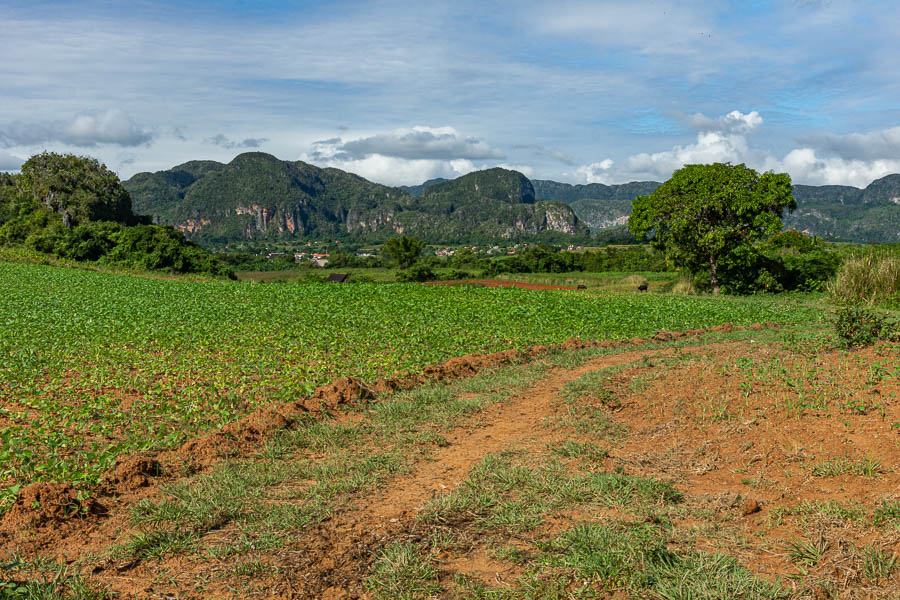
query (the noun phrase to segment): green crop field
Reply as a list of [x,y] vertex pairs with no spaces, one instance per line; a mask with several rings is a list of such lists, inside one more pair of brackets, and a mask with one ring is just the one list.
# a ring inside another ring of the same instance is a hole
[[350,375],[370,379],[413,371],[458,355],[564,342],[569,338],[618,339],[649,335],[660,329],[679,330],[711,326],[728,321],[737,325],[763,321],[806,322],[822,319],[819,309],[799,307],[784,311],[784,304],[765,299],[714,299],[651,294],[607,294],[394,284],[299,284],[265,285],[242,282],[166,281],[54,267],[0,262],[0,461],[0,513],[21,486],[37,480],[64,480],[87,486],[97,481],[121,453],[171,447],[198,433],[236,419],[258,405],[295,399],[337,377]]

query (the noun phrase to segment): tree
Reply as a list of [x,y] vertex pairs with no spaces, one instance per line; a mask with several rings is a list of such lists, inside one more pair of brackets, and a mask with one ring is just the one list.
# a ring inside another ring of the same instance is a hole
[[396,261],[401,269],[406,269],[415,263],[425,246],[425,242],[415,237],[402,236],[397,238],[392,238],[385,243],[382,249],[383,253]]
[[761,175],[746,166],[716,163],[709,165],[688,165],[676,171],[669,180],[648,196],[639,196],[634,200],[628,226],[631,233],[638,237],[649,236],[654,247],[664,250],[669,261],[697,272],[708,269],[713,292],[718,294],[722,283],[717,272],[717,263],[731,252],[760,238],[777,233],[782,228],[781,215],[785,207],[793,211],[796,207],[789,175],[768,172]]
[[21,172],[15,179],[16,190],[23,201],[61,215],[65,226],[70,227],[91,221],[111,221],[126,225],[132,224],[138,221],[132,211],[130,195],[121,184],[117,175],[93,158],[45,152],[28,158],[21,168]]

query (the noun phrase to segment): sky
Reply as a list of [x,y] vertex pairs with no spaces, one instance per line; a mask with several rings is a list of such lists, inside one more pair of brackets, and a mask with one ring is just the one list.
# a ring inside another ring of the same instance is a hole
[[795,183],[863,186],[900,168],[900,4],[893,0],[600,1],[456,0],[451,2],[215,0],[153,0],[101,1],[0,0],[0,170],[16,171],[27,157],[46,150],[94,156],[125,179],[138,172],[163,170],[196,158],[227,162],[244,151],[264,151],[283,159],[341,168],[385,185],[408,185],[497,166],[519,170],[533,179],[606,184],[665,179],[684,164],[727,162],[790,174]]

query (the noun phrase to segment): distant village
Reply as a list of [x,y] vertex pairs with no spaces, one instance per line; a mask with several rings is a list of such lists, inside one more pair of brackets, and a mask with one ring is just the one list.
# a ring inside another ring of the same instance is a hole
[[[477,255],[499,256],[504,255],[515,255],[525,248],[528,244],[515,244],[507,247],[497,245],[489,246],[467,246],[453,247],[449,246],[443,247],[427,247],[424,253],[439,257],[451,257],[461,251],[468,251]],[[295,263],[312,263],[312,266],[324,267],[328,265],[331,252],[316,252],[311,249],[304,251],[295,251],[293,254]],[[380,246],[357,249],[354,253],[357,258],[365,258],[378,256],[381,250]],[[266,253],[266,259],[273,259],[286,256],[290,252],[272,252]],[[585,248],[580,245],[569,245],[565,250],[574,251],[580,251]],[[306,245],[311,246],[312,242]],[[339,241],[335,243],[340,245]]]

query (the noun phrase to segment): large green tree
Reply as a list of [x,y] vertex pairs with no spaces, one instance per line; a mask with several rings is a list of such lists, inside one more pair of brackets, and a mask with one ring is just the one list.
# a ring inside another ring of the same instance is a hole
[[22,165],[20,174],[15,177],[16,190],[19,200],[61,215],[64,226],[69,227],[92,221],[111,221],[126,225],[134,223],[136,218],[132,211],[130,195],[121,184],[117,175],[95,159],[76,155],[46,152],[31,157]]
[[763,237],[778,233],[782,227],[781,215],[785,208],[792,210],[796,207],[789,175],[768,172],[761,175],[742,164],[736,165],[717,163],[708,165],[688,165],[676,171],[670,179],[648,196],[639,196],[634,200],[628,226],[631,233],[638,237],[648,236],[653,246],[663,250],[670,262],[697,272],[708,269],[713,292],[718,294],[722,283],[717,272],[717,262],[736,249]]
[[396,261],[401,269],[406,269],[416,262],[426,244],[418,238],[406,236],[392,238],[385,243],[382,249],[383,253]]

